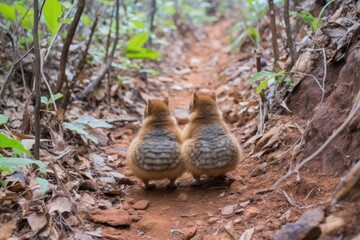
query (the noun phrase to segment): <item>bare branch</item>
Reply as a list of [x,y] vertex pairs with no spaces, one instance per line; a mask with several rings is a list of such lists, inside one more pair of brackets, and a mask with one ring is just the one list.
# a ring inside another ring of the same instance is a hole
[[41,91],[40,87],[41,83],[41,66],[40,49],[38,33],[39,15],[39,9],[38,0],[34,0],[34,16],[33,35],[34,47],[35,63],[35,67],[34,71],[35,75],[35,107],[34,111],[35,123],[35,136],[34,153],[34,157],[39,160],[40,140],[40,118],[41,96]]
[[56,90],[56,92],[61,92],[64,83],[68,84],[68,81],[65,73],[66,69],[67,62],[69,50],[71,44],[76,30],[82,14],[85,7],[85,4],[86,0],[79,0],[78,4],[77,5],[77,10],[74,17],[72,22],[68,30],[67,36],[64,43],[62,50],[60,61],[59,71],[59,75]]
[[72,80],[69,89],[66,89],[61,107],[64,111],[63,113],[65,112],[70,101],[71,95],[76,85],[77,80],[83,69],[85,65],[86,61],[86,57],[88,53],[89,48],[98,22],[98,16],[97,16],[91,29],[90,35],[88,40],[86,44],[86,47],[82,54],[82,56],[79,62],[79,64],[77,68],[77,71]]
[[272,0],[268,0],[269,7],[270,23],[272,35],[272,41],[274,56],[274,66],[275,66],[279,58],[279,53],[277,41],[277,30],[276,25],[275,8],[274,1]]
[[285,0],[284,3],[284,15],[285,29],[287,37],[287,43],[290,50],[291,63],[291,67],[290,68],[295,64],[297,57],[297,53],[294,44],[293,38],[291,32],[290,20],[289,13],[290,9],[289,8],[289,0]]

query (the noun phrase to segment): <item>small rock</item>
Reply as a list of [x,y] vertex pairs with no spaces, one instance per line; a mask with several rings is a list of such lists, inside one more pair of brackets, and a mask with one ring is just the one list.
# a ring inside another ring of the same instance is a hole
[[233,222],[236,224],[241,222],[242,220],[242,218],[241,217],[237,217],[236,220],[235,218]]
[[244,212],[244,209],[242,208],[238,209],[234,212],[237,214],[240,214]]
[[260,210],[258,208],[254,207],[247,207],[245,210],[244,216],[243,217],[244,221],[248,221],[253,218],[257,216],[260,212]]
[[128,202],[124,202],[123,205],[123,209],[126,210],[130,209],[130,206]]
[[178,201],[186,202],[188,198],[188,197],[186,193],[180,193],[177,198]]
[[143,210],[147,209],[150,203],[148,200],[139,200],[141,201],[137,201],[133,206],[134,209],[137,210]]
[[218,221],[219,219],[215,217],[211,217],[208,219],[208,223],[211,224],[212,224]]
[[250,176],[251,174],[251,177],[255,177],[260,175],[266,173],[268,164],[266,163],[268,162],[263,162],[265,163],[262,163],[255,167],[255,169],[251,172]]
[[189,227],[185,228],[184,230],[182,230],[183,235],[184,233],[184,239],[187,240],[188,240],[195,236],[196,232],[197,232],[197,228],[195,227]]
[[236,205],[229,205],[225,207],[221,210],[221,214],[226,217],[230,217],[234,215],[235,213],[235,208],[238,206]]
[[250,203],[250,200],[242,202],[239,204],[239,206],[244,208],[245,207]]
[[96,191],[98,190],[98,186],[96,182],[92,180],[86,180],[82,182],[81,182],[79,186],[79,190],[83,190]]
[[107,209],[105,210],[96,210],[90,213],[89,217],[93,222],[102,223],[106,223],[112,226],[130,226],[132,222],[132,219],[128,212],[120,209]]
[[243,184],[239,183],[241,182],[236,181],[232,183],[229,188],[229,193],[232,194],[236,194],[241,192],[241,190],[242,192],[244,188]]
[[294,223],[290,223],[282,226],[280,230],[275,234],[275,240],[290,239],[298,240],[317,239],[321,234],[321,230],[319,226],[320,222],[322,222],[324,218],[324,211],[319,207],[306,211],[299,219],[299,220]]

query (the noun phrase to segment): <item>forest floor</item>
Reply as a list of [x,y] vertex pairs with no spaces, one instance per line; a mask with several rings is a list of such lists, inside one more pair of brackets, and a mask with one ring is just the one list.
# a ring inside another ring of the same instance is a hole
[[[312,161],[297,173],[286,180],[276,189],[270,189],[275,182],[297,163],[312,152],[327,136],[321,135],[324,119],[318,121],[318,131],[306,138],[304,133],[321,97],[318,87],[312,79],[303,84],[317,96],[315,100],[303,98],[293,99],[290,108],[304,114],[300,116],[284,110],[271,109],[266,122],[264,134],[257,135],[259,106],[259,97],[249,80],[256,70],[252,44],[245,43],[240,53],[232,54],[229,33],[234,21],[222,19],[199,30],[189,31],[182,37],[175,35],[163,49],[164,55],[158,62],[146,62],[147,67],[159,70],[160,76],[149,75],[145,82],[138,76],[133,76],[126,70],[123,76],[118,68],[113,68],[112,76],[118,75],[126,79],[120,84],[111,85],[112,111],[106,104],[106,84],[101,85],[84,101],[74,101],[66,112],[64,122],[77,119],[82,113],[106,120],[114,126],[110,129],[94,128],[88,130],[100,141],[96,146],[89,141],[58,126],[47,111],[42,112],[43,122],[48,119],[50,123],[42,126],[42,137],[41,160],[49,166],[47,170],[51,185],[45,196],[38,195],[35,172],[25,168],[8,178],[15,178],[13,186],[0,190],[0,239],[6,239],[13,235],[23,239],[41,237],[45,239],[160,239],[241,239],[274,239],[276,232],[286,224],[294,222],[311,208],[319,206],[325,210],[316,226],[335,211],[329,207],[328,201],[341,177],[323,170],[323,163],[319,160]],[[244,150],[244,157],[234,171],[228,173],[229,181],[224,184],[209,180],[207,184],[191,188],[192,177],[188,172],[177,180],[178,186],[174,191],[166,188],[167,180],[156,181],[157,189],[144,190],[142,182],[131,173],[125,160],[127,147],[140,128],[146,99],[169,97],[171,108],[181,128],[187,123],[189,104],[194,90],[209,93],[213,91],[217,93],[219,107],[226,122]],[[10,129],[19,129],[27,124],[31,127],[31,114],[26,116],[27,106],[13,97],[21,98],[20,84],[13,81],[4,113],[11,118]],[[357,234],[359,203],[355,199],[350,205],[339,205],[340,216],[347,220],[347,229],[351,229],[351,234]],[[272,54],[269,27],[262,30],[262,69],[272,71]],[[81,84],[85,83],[99,72],[99,66],[85,70]],[[314,57],[318,79],[322,78],[322,54]],[[304,148],[303,142],[314,136],[321,136],[320,142]],[[284,64],[286,57],[282,56],[279,63]],[[32,60],[24,68],[31,69]],[[336,73],[328,76],[338,79]],[[307,58],[303,64],[311,65]],[[120,63],[120,59],[114,59],[114,63]],[[320,239],[335,239],[324,236]]]
[[[321,165],[314,163],[312,170],[305,170],[301,175],[301,183],[289,182],[279,190],[267,191],[276,180],[286,173],[288,161],[291,156],[292,145],[300,135],[302,123],[287,115],[281,116],[272,115],[268,129],[272,129],[256,145],[252,142],[246,143],[253,131],[256,121],[255,114],[250,117],[242,119],[236,115],[230,126],[237,139],[241,142],[246,156],[234,171],[227,174],[231,181],[226,185],[209,184],[209,186],[191,187],[192,176],[187,173],[177,180],[179,186],[173,191],[166,189],[166,181],[158,181],[156,190],[146,191],[142,188],[142,183],[132,175],[125,163],[125,152],[117,153],[116,151],[127,147],[139,127],[129,125],[117,130],[116,135],[121,137],[106,149],[106,154],[116,154],[123,163],[123,168],[113,169],[129,177],[135,184],[126,186],[122,191],[122,200],[111,207],[126,210],[134,219],[129,228],[114,228],[105,224],[102,230],[103,237],[115,239],[238,239],[245,230],[254,228],[253,239],[273,239],[276,232],[285,223],[295,221],[308,207],[326,201],[330,196],[339,179],[323,174],[315,170]],[[254,57],[246,57],[240,62],[224,50],[224,46],[229,46],[228,31],[231,27],[232,21],[221,21],[205,28],[205,38],[192,44],[183,54],[181,59],[170,64],[177,66],[175,72],[149,82],[154,96],[169,96],[170,104],[182,129],[186,121],[186,115],[192,92],[197,89],[203,92],[216,91],[219,96],[219,108],[224,111],[225,119],[230,119],[231,112],[240,110],[239,106],[257,107],[257,96],[248,92],[256,90],[249,88],[250,69],[254,68]],[[224,78],[224,71],[232,66],[241,71]],[[106,211],[99,215],[97,210],[96,221],[101,222],[102,217],[106,218]],[[265,157],[255,153],[260,150],[270,148]],[[238,121],[251,121],[251,124]],[[311,176],[318,174],[316,180]],[[236,85],[229,90],[230,84]],[[248,72],[239,78],[242,72]],[[150,89],[146,94],[152,94]],[[268,143],[267,148],[263,147]],[[240,96],[235,93],[240,92]]]

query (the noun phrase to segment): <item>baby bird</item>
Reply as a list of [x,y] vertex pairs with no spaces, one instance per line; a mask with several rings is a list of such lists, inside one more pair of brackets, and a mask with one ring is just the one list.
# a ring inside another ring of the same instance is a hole
[[156,184],[149,184],[150,180],[170,179],[169,188],[176,188],[175,180],[184,172],[183,162],[181,160],[181,133],[177,125],[175,118],[171,115],[168,98],[167,97],[163,100],[148,100],[144,115],[143,125],[137,135],[133,140],[130,145],[127,152],[127,162],[134,175],[141,179],[145,185],[145,189],[154,188]]
[[237,165],[242,154],[242,150],[236,140],[231,133],[223,120],[220,112],[217,106],[215,91],[209,95],[197,95],[194,91],[190,107],[190,112],[189,123],[185,128],[182,135],[183,143],[181,151],[185,167],[194,177],[195,181],[194,185],[200,184],[200,175],[217,176],[225,176],[227,172],[233,170]]

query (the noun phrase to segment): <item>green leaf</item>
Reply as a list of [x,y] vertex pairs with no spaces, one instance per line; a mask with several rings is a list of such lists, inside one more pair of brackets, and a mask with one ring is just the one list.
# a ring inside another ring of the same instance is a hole
[[59,21],[59,19],[62,15],[62,7],[60,2],[58,1],[60,0],[47,0],[44,6],[43,13],[45,18],[45,22],[48,29],[52,35],[55,35],[59,28],[60,28],[61,24]]
[[265,78],[269,78],[274,76],[276,73],[271,72],[267,71],[260,71],[253,75],[253,76],[250,81],[250,83],[253,83],[257,81],[261,80]]
[[79,124],[86,125],[92,128],[112,128],[112,125],[108,124],[105,120],[101,119],[97,119],[91,116],[84,114],[86,115],[83,115],[73,122],[75,124]]
[[251,27],[247,29],[247,32],[251,39],[254,43],[256,47],[257,48],[258,48],[260,40],[260,35],[258,29]]
[[31,29],[33,28],[33,24],[34,12],[33,8],[31,8],[25,9],[23,5],[17,4],[16,6],[16,10],[20,13],[22,20],[22,24],[25,29]]
[[137,20],[135,20],[131,22],[132,26],[132,27],[140,29],[145,27],[145,23],[143,21]]
[[100,143],[99,142],[98,139],[94,136],[87,132],[83,129],[84,127],[83,125],[70,123],[64,122],[63,124],[64,128],[68,129],[69,130],[73,131],[79,134],[92,141],[96,144]]
[[2,133],[0,133],[0,148],[11,148],[14,153],[18,155],[19,155],[22,153],[31,154],[29,153],[31,152],[26,149],[24,147],[19,141],[13,138],[11,138]]
[[268,83],[269,79],[265,79],[265,81],[264,79],[256,89],[256,93],[258,94],[263,91],[263,90],[267,88]]
[[83,14],[81,18],[82,22],[84,22],[86,26],[90,27],[92,24],[91,20],[90,19],[87,15]]
[[55,101],[63,97],[63,94],[62,93],[58,93],[54,95],[50,98],[49,103],[50,104],[54,103]]
[[128,41],[127,45],[126,52],[131,51],[139,51],[147,41],[150,35],[149,33],[138,33]]
[[46,104],[44,105],[49,105],[49,101],[47,97],[45,96],[41,96],[41,103]]
[[8,121],[8,117],[2,114],[0,114],[0,126],[6,124]]
[[242,42],[243,39],[247,36],[247,32],[245,31],[243,32],[242,32],[232,44],[232,46],[231,50],[232,50],[239,47],[241,42]]
[[12,21],[16,20],[16,18],[15,5],[10,5],[10,6],[3,3],[0,3],[0,12],[3,16],[5,18],[9,20],[13,20]]
[[13,172],[17,170],[18,168],[18,166],[25,165],[35,164],[39,167],[40,171],[44,172],[45,174],[46,170],[46,165],[42,162],[38,160],[34,160],[23,158],[5,157],[0,157],[0,168],[8,170],[8,171]]
[[161,53],[158,52],[154,50],[145,48],[140,48],[142,49],[138,49],[138,51],[136,51],[126,52],[126,58],[131,59],[154,59],[158,58],[162,56]]
[[50,183],[48,182],[49,181],[43,178],[38,177],[37,176],[36,181],[40,187],[40,190],[41,196],[45,195],[46,191],[48,191],[50,188]]

